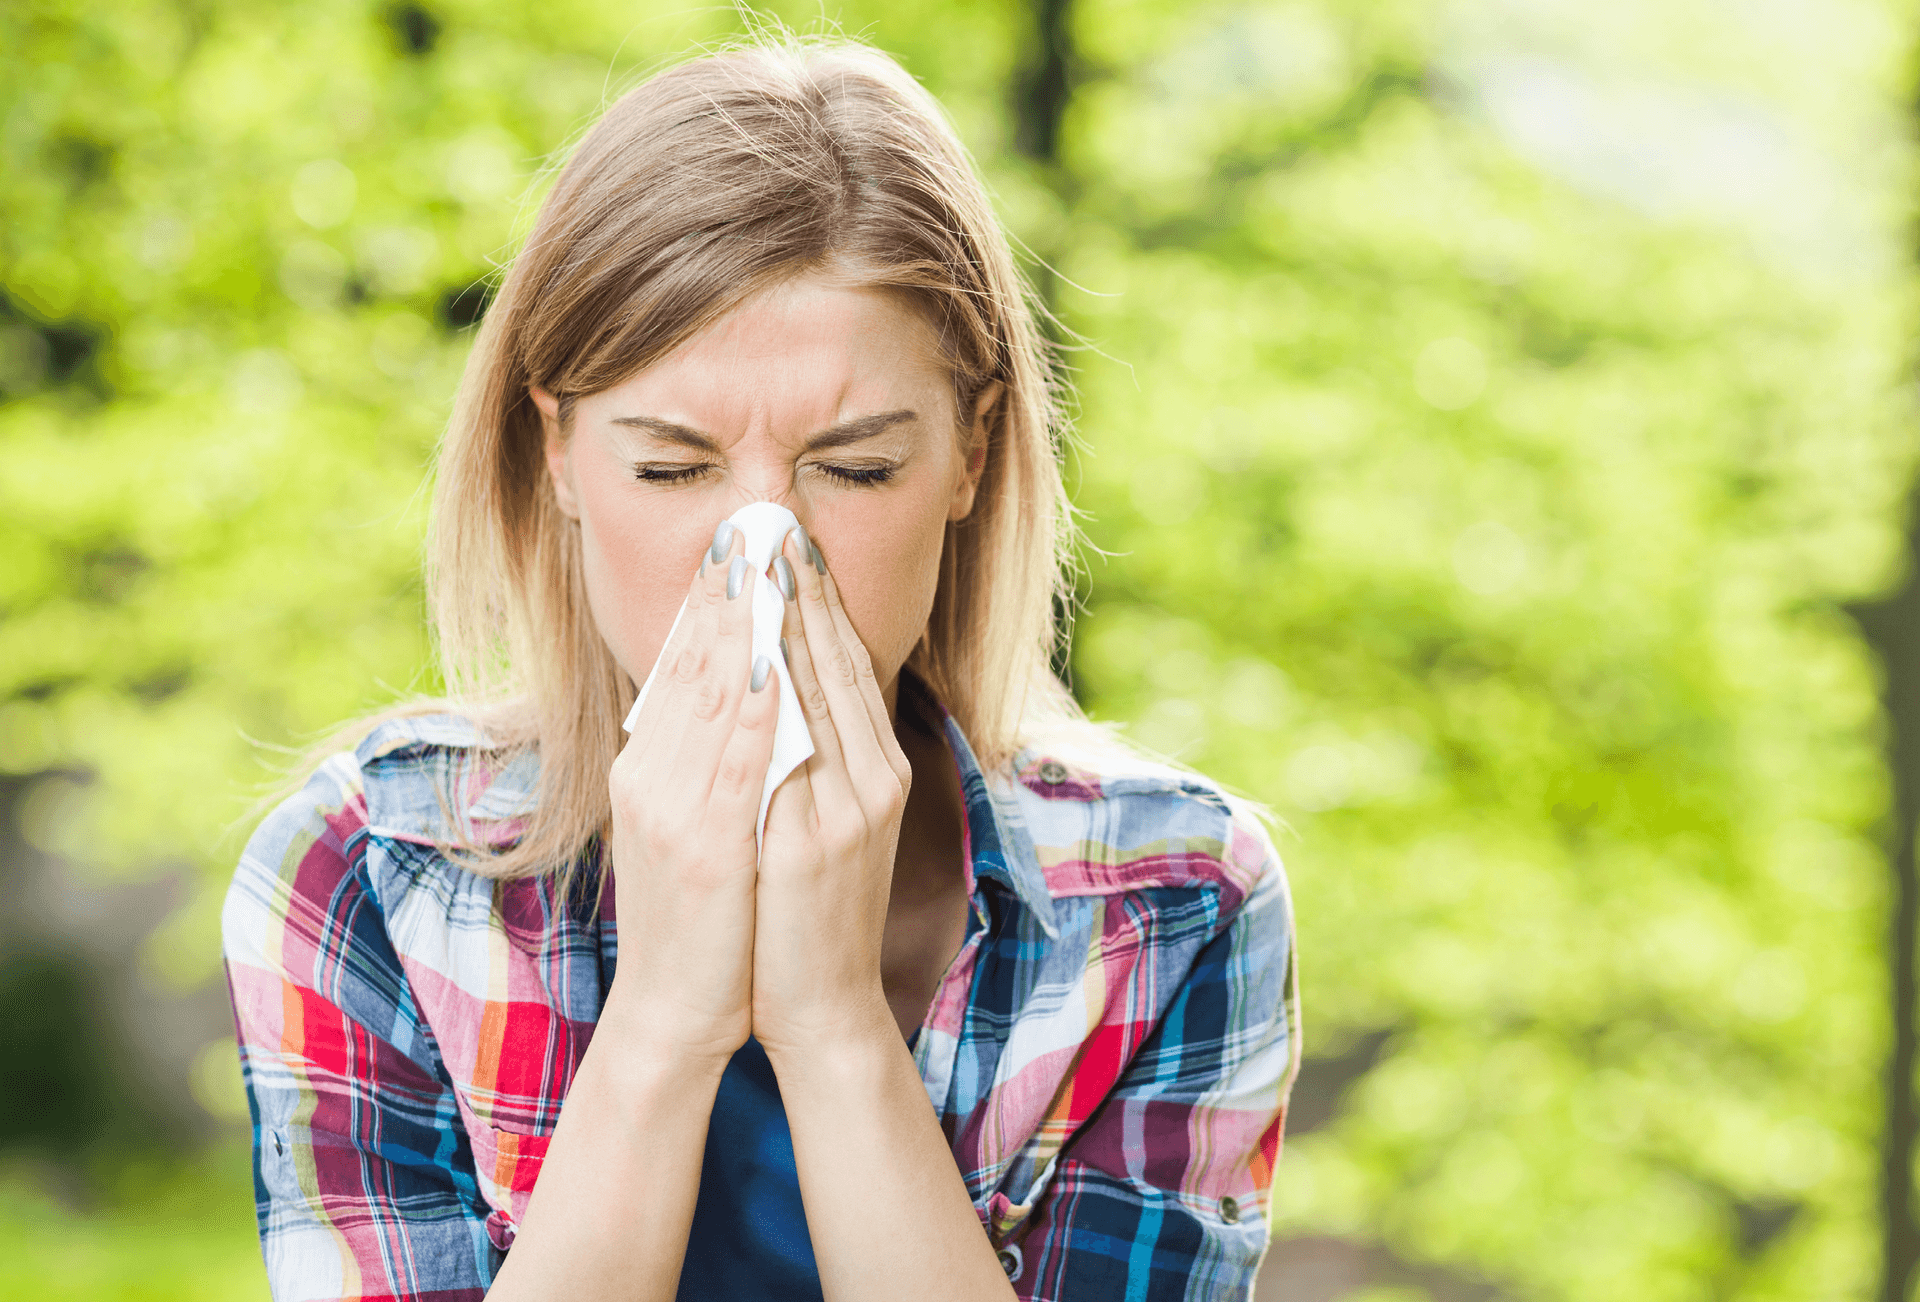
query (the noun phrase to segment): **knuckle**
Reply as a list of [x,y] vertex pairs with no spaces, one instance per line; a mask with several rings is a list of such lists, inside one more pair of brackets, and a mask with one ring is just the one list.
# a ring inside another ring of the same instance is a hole
[[809,683],[799,694],[804,712],[810,716],[825,716],[828,712],[828,704],[826,694],[818,682],[814,681]]
[[861,844],[867,839],[868,827],[866,819],[857,812],[840,820],[834,828],[834,843],[850,851]]
[[740,793],[746,790],[754,771],[753,767],[743,757],[730,752],[722,759],[717,775],[717,781],[722,788],[731,793]]
[[657,863],[670,854],[673,846],[677,844],[677,830],[670,821],[656,820],[645,825],[640,832],[640,847],[647,862]]
[[857,683],[857,669],[854,661],[844,644],[835,647],[828,658],[827,669],[836,682],[849,686]]
[[689,645],[682,648],[676,656],[672,666],[672,675],[678,681],[688,683],[697,681],[705,675],[709,661],[709,656],[705,647],[697,645]]
[[822,844],[837,848],[853,845],[859,838],[859,821],[840,813],[822,814],[819,825]]
[[692,712],[700,722],[712,722],[721,716],[727,704],[727,693],[710,678],[702,678],[693,688]]

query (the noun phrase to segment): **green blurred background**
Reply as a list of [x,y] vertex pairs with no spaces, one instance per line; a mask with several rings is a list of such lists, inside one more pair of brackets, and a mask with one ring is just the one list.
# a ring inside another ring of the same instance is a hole
[[[1274,807],[1299,909],[1307,1059],[1289,1130],[1260,1302],[1905,1298],[1911,1269],[1912,1045],[1890,1033],[1913,930],[1912,793],[1920,767],[1920,609],[1904,530],[1914,465],[1913,6],[1873,0],[1282,0],[896,0],[766,10],[805,31],[827,22],[891,50],[949,106],[1075,347],[1079,439],[1068,469],[1091,539],[1070,673],[1089,709]],[[0,803],[0,1295],[41,1300],[263,1297],[238,1076],[219,964],[218,907],[250,810],[287,754],[341,719],[433,684],[418,575],[425,471],[492,275],[529,219],[543,172],[613,94],[688,46],[743,30],[733,9],[581,0],[434,0],[430,3],[14,0],[0,8]]]

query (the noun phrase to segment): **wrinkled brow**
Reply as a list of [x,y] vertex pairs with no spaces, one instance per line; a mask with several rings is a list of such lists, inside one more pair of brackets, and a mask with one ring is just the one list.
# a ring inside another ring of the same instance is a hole
[[[897,424],[918,419],[916,411],[903,409],[849,420],[809,436],[802,450],[808,452],[841,447],[866,440]],[[614,417],[611,424],[643,429],[662,441],[716,454],[720,449],[719,443],[712,435],[687,426],[653,417],[637,415]]]

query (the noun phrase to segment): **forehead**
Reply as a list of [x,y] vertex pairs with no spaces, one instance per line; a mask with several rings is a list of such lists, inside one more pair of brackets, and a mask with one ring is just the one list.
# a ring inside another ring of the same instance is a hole
[[651,412],[678,420],[703,415],[705,421],[722,423],[787,414],[799,419],[839,418],[860,407],[877,409],[937,402],[950,386],[949,371],[927,316],[901,294],[868,287],[847,287],[810,277],[781,283],[750,298],[635,375],[595,397],[623,405],[698,407],[701,411]]

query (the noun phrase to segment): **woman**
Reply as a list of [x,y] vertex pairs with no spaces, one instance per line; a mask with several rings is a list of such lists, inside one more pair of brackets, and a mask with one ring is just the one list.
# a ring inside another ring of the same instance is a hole
[[[223,914],[226,958],[253,1118],[259,1224],[275,1297],[532,1298],[1244,1298],[1266,1245],[1268,1191],[1297,1054],[1285,881],[1264,830],[1200,779],[1133,759],[1081,721],[1047,665],[1067,532],[1043,347],[977,175],[930,96],[881,53],[841,43],[759,45],[673,67],[614,104],[563,169],[479,334],[438,466],[429,578],[452,697],[377,719],[264,822],[245,851]],[[812,751],[758,817],[783,689],[798,697]],[[757,501],[794,513],[762,577],[727,517]],[[754,657],[751,591],[763,577],[778,589],[779,652]],[[652,674],[628,739],[620,724]]]

